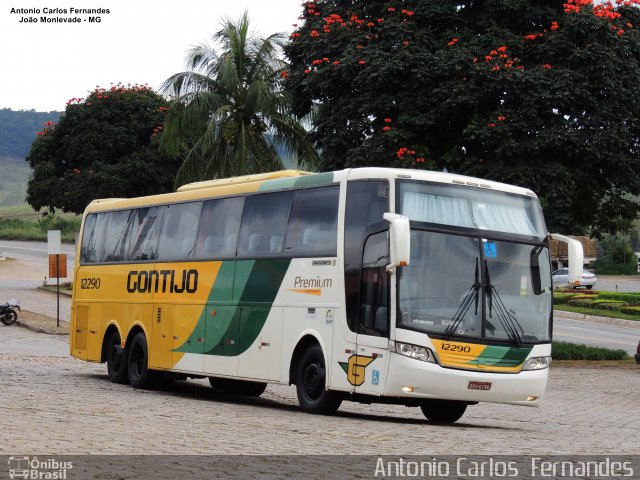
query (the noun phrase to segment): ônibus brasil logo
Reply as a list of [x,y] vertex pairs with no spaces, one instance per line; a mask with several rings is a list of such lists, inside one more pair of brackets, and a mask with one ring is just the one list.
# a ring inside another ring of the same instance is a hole
[[37,457],[19,456],[10,456],[8,460],[9,472],[10,479],[57,480],[63,480],[67,479],[67,471],[73,468],[72,462],[68,461],[62,461],[50,458],[41,460]]

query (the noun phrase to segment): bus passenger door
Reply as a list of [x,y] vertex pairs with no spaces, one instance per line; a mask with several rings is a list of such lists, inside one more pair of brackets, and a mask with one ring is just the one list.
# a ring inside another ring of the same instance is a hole
[[354,381],[357,393],[376,395],[382,395],[386,375],[389,355],[388,351],[390,320],[390,278],[385,266],[389,263],[389,248],[388,231],[372,234],[366,241],[363,256],[360,286],[356,353],[349,359],[348,372],[349,379]]

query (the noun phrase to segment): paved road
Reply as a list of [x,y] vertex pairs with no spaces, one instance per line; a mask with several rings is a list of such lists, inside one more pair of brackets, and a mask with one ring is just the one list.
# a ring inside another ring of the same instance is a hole
[[[38,278],[35,286],[42,284],[44,277],[48,276],[48,250],[46,242],[33,242],[11,241],[0,240],[0,257],[7,257],[13,259],[43,266],[42,276]],[[67,268],[68,276],[72,278],[75,261],[76,249],[75,245],[62,244],[61,249],[62,253],[67,255]]]
[[105,366],[82,362],[69,357],[66,338],[35,333],[22,328],[0,327],[2,339],[0,350],[0,388],[5,406],[12,407],[2,417],[3,440],[0,445],[0,452],[8,455],[83,454],[279,454],[283,455],[336,454],[436,455],[503,454],[638,454],[637,434],[640,429],[640,369],[580,369],[552,367],[548,390],[540,409],[493,404],[481,404],[470,407],[464,417],[454,426],[431,425],[425,420],[419,409],[399,406],[344,404],[336,416],[315,416],[302,413],[297,406],[294,387],[270,385],[262,397],[255,399],[215,395],[205,380],[180,382],[170,391],[141,391],[108,382]]
[[631,292],[640,292],[640,277],[618,276],[597,276],[597,282],[596,289],[606,291]]
[[612,349],[616,350],[620,349],[624,350],[631,355],[635,353],[640,339],[640,322],[637,328],[599,324],[585,321],[558,317],[559,312],[554,318],[553,339],[556,340]]

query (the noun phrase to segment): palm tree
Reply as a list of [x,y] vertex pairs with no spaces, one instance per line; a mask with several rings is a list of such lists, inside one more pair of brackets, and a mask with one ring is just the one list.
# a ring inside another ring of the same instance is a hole
[[295,157],[300,167],[315,168],[318,163],[318,155],[300,122],[290,114],[289,100],[281,85],[286,65],[278,56],[284,40],[283,34],[274,34],[264,39],[255,37],[249,30],[249,19],[246,11],[236,22],[228,19],[222,21],[222,27],[211,39],[222,48],[219,53],[207,43],[191,48],[187,56],[187,71],[173,75],[164,82],[161,90],[174,96],[175,100],[167,113],[162,144],[167,151],[176,151],[188,144],[186,157],[177,174],[176,186],[193,181],[257,173],[282,169],[283,163],[278,150]]

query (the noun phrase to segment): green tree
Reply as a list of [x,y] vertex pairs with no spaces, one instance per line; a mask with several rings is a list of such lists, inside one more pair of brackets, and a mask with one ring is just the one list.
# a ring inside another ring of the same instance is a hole
[[37,211],[45,208],[51,211],[58,209],[68,212],[81,213],[90,201],[97,198],[127,197],[162,193],[171,191],[179,161],[160,152],[159,146],[163,122],[169,102],[146,86],[117,84],[108,90],[96,87],[85,99],[73,99],[68,102],[64,113],[57,124],[48,121],[37,136],[26,159],[33,170],[27,189],[27,202]]
[[639,160],[640,134],[640,41],[638,0],[620,2],[618,7],[603,2],[595,6],[586,0],[540,0],[533,2],[514,0],[461,1],[443,0],[323,0],[304,3],[303,24],[295,31],[285,51],[291,63],[287,86],[294,98],[294,112],[300,116],[314,112],[314,127],[311,133],[323,155],[321,166],[323,170],[370,165],[424,168],[466,174],[525,186],[539,193],[550,229],[578,233],[590,227],[594,233],[615,230],[614,217],[635,218],[640,208],[630,195],[640,194]]
[[222,27],[213,37],[214,44],[220,48],[219,53],[214,46],[203,44],[190,50],[187,59],[188,71],[176,74],[165,81],[163,90],[177,98],[170,107],[165,125],[163,147],[172,152],[185,151],[185,159],[176,177],[176,186],[191,181],[256,173],[281,169],[284,163],[279,152],[293,156],[302,167],[313,168],[318,161],[317,154],[302,124],[290,114],[290,100],[281,87],[282,80],[287,74],[284,62],[277,57],[283,41],[282,34],[274,34],[264,39],[255,37],[250,31],[250,22],[246,13],[236,22],[229,19],[223,20]]

